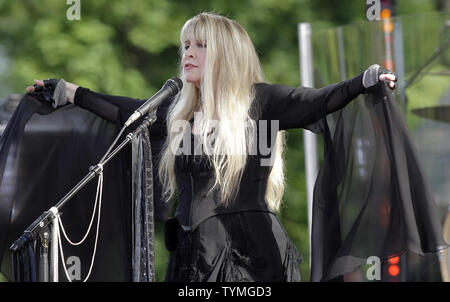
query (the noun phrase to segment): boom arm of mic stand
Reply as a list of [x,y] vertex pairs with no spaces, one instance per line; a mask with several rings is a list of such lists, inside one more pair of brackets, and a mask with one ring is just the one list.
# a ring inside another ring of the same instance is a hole
[[408,87],[413,84],[413,83],[416,78],[422,71],[424,69],[429,65],[437,58],[444,53],[444,52],[450,45],[450,38],[443,43],[438,47],[435,50],[434,54],[428,58],[424,64],[407,80],[404,88],[406,89]]
[[[148,127],[156,121],[156,112],[152,112],[149,116],[145,118],[143,122],[133,133],[129,133],[121,144],[118,146],[108,155],[98,164],[90,167],[90,172],[72,189],[54,206],[59,211],[61,207],[79,191],[91,180],[102,171],[102,166],[108,162],[122,149],[132,140],[133,136],[137,135],[146,127]],[[53,213],[49,210],[41,214],[25,231],[26,238],[35,240],[37,235],[45,229],[50,223],[53,217]],[[11,252],[16,252],[23,247],[25,243],[23,238],[21,237],[12,244],[10,248]]]

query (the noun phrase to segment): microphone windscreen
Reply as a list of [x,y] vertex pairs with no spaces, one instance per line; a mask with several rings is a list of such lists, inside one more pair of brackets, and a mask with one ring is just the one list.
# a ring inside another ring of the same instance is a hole
[[171,89],[172,91],[171,95],[175,95],[176,94],[182,89],[183,85],[183,83],[181,79],[177,77],[175,77],[168,80],[167,83]]

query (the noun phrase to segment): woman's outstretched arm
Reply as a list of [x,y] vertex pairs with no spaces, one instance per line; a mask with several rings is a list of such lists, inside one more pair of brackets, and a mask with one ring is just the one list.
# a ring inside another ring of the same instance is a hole
[[384,72],[384,69],[370,74],[373,70],[370,68],[361,74],[350,79],[346,80],[320,88],[298,87],[294,87],[283,85],[274,85],[261,83],[257,85],[257,90],[262,103],[262,119],[279,121],[279,129],[282,130],[293,128],[302,128],[319,120],[325,114],[329,114],[345,107],[348,103],[359,95],[366,92],[366,89],[374,85],[378,82],[376,78],[380,80],[388,80],[391,90],[395,88],[396,75],[390,72]]
[[[146,100],[121,96],[102,94],[92,91],[90,89],[79,86],[69,82],[65,82],[66,86],[66,101],[73,104],[90,111],[106,120],[119,125],[122,126],[131,114],[145,102]],[[168,98],[159,105],[157,111],[157,121],[149,128],[152,135],[164,135],[166,131],[165,124],[166,114],[172,98]],[[37,86],[44,86],[44,82],[41,80],[33,80]],[[32,85],[26,88],[28,92],[33,92],[35,88]],[[140,124],[139,121],[135,121],[135,126]],[[134,126],[129,129],[132,130]]]

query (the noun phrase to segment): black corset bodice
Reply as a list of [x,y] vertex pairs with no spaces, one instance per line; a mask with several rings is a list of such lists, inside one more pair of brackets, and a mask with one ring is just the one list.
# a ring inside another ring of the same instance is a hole
[[[206,154],[200,148],[194,153],[194,146],[201,146],[200,142],[201,138],[197,135],[191,134],[191,153],[187,155],[183,154],[175,156],[175,171],[178,189],[178,206],[176,210],[176,216],[180,224],[186,229],[194,229],[203,221],[210,217],[222,214],[244,211],[259,211],[272,212],[267,204],[265,197],[268,177],[271,167],[259,165],[259,156],[248,156],[248,160],[237,195],[233,203],[229,207],[224,207],[221,203],[221,199],[218,185],[213,191],[209,192],[213,186],[215,181],[215,176],[212,164]],[[183,146],[181,141],[180,147]]]

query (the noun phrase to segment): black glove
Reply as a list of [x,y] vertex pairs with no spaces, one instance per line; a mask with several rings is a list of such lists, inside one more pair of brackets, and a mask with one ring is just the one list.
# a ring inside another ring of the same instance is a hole
[[[379,76],[382,74],[391,74],[395,75],[395,79],[394,82],[398,81],[397,80],[397,76],[395,73],[388,70],[377,64],[373,64],[364,72],[363,77],[362,83],[368,92],[369,91],[376,85],[380,83]],[[393,90],[397,87],[397,83],[394,83],[394,86],[392,87],[389,85],[387,86]],[[387,80],[382,80],[388,82],[392,80],[385,79]]]
[[53,108],[57,108],[63,106],[67,104],[66,89],[66,85],[64,79],[47,79],[43,81],[45,86],[39,86],[36,84],[34,84],[34,90],[32,93],[40,99],[45,102],[52,105]]

